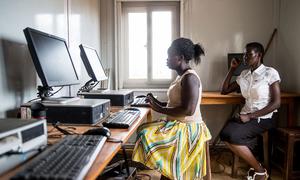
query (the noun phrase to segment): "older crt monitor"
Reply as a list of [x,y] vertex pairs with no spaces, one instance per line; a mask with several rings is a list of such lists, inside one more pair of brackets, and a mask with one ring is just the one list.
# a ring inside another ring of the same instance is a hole
[[94,48],[86,46],[81,44],[82,45],[79,45],[81,56],[83,62],[87,71],[88,75],[92,78],[91,80],[95,82],[96,82],[108,79],[107,78],[107,76],[105,74],[101,61],[97,52]]
[[59,37],[49,34],[33,29],[29,28],[25,28],[24,32],[28,45],[29,50],[38,75],[41,80],[44,87],[64,86],[68,85],[79,84],[79,79],[77,74],[73,63],[65,40]]

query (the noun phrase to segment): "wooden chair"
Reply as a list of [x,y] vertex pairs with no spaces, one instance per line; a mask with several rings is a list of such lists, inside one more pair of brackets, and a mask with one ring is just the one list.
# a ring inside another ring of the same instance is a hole
[[207,141],[206,144],[206,164],[207,162],[206,167],[206,176],[203,178],[206,180],[210,180],[212,179],[211,170],[210,154],[209,149],[209,141]]
[[[272,145],[271,141],[270,136],[274,130],[275,129],[270,129],[262,134],[263,144],[263,159],[264,159],[263,163],[264,167],[267,169],[269,176],[271,172],[271,165],[270,161],[272,149]],[[239,156],[233,153],[233,159],[232,166],[231,177],[236,178],[237,176],[238,168]]]
[[276,141],[274,141],[274,156],[272,159],[272,164],[280,169],[283,173],[283,179],[286,180],[293,180],[300,179],[299,157],[300,153],[299,151],[300,147],[300,127],[296,128],[277,128],[276,132],[275,133]]

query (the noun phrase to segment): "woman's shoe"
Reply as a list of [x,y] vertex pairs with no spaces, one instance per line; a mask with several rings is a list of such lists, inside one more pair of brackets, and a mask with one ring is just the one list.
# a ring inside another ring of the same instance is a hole
[[250,168],[247,173],[247,180],[252,180],[253,178],[254,172],[255,172],[254,168]]
[[256,176],[264,176],[264,180],[267,180],[269,176],[266,169],[265,168],[265,172],[260,172],[262,173],[258,172],[254,172],[254,174],[252,175],[250,175],[250,172],[255,170],[252,168],[250,168],[248,172],[247,180],[255,180]]

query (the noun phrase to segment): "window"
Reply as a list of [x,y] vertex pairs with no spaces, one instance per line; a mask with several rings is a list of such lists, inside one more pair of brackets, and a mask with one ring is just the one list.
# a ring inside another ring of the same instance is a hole
[[121,8],[122,13],[121,22],[121,54],[119,60],[120,67],[122,67],[119,77],[122,83],[120,85],[124,88],[153,88],[157,87],[161,88],[168,87],[170,83],[174,78],[175,74],[166,66],[167,50],[173,40],[179,36],[179,2],[123,2]]

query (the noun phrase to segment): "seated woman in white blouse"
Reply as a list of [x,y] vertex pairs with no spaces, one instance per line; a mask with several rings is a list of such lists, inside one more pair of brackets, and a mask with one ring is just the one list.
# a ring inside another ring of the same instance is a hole
[[278,73],[274,68],[265,66],[263,64],[264,47],[259,43],[253,42],[246,45],[244,56],[244,59],[250,68],[243,71],[241,73],[234,82],[231,82],[232,74],[239,65],[238,61],[235,59],[232,60],[230,69],[223,83],[221,94],[227,94],[235,91],[240,88],[242,95],[245,99],[245,104],[238,117],[235,118],[228,122],[221,132],[220,137],[234,153],[245,160],[251,167],[248,173],[248,179],[267,179],[268,175],[266,170],[262,166],[256,159],[252,152],[252,151],[256,143],[256,136],[273,127],[274,123],[272,118],[273,114],[280,106],[280,78]]

